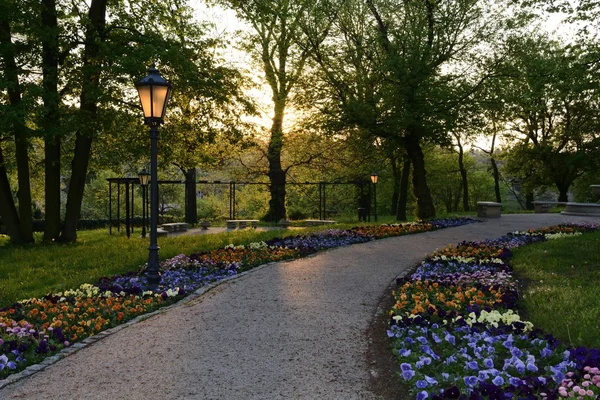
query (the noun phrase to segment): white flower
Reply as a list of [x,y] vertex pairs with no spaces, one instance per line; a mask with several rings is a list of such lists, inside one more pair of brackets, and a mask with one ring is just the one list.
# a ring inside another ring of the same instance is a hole
[[[475,313],[471,313],[467,316],[466,323],[470,326],[475,323],[481,323],[485,324],[489,326],[498,327],[500,322],[504,324],[509,325],[515,322],[522,322],[525,326],[524,331],[529,331],[533,329],[533,323],[526,321],[521,321],[520,316],[512,310],[509,310],[503,313],[496,310],[489,312],[484,310],[480,313],[479,317],[476,317]],[[455,321],[459,319],[457,318]]]
[[575,232],[571,233],[559,233],[549,234],[545,234],[545,238],[548,240],[552,240],[569,237],[578,236],[582,235],[582,233],[580,232]]

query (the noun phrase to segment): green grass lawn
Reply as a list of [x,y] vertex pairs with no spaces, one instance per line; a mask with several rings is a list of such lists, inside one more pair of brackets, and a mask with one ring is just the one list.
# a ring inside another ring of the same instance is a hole
[[576,237],[554,240],[522,247],[514,251],[513,263],[516,278],[524,284],[519,309],[524,319],[531,321],[535,326],[553,334],[564,342],[575,346],[584,345],[600,348],[600,275],[600,232],[593,232]]

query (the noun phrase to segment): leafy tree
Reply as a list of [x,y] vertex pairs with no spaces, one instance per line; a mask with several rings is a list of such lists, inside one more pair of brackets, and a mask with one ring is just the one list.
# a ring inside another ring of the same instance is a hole
[[[285,199],[286,195],[286,171],[282,165],[282,151],[284,147],[284,119],[291,100],[291,96],[303,72],[308,55],[305,39],[302,29],[308,22],[308,16],[324,5],[317,1],[311,0],[294,1],[286,0],[275,2],[260,0],[243,1],[235,0],[216,1],[235,10],[239,17],[249,24],[252,32],[248,36],[244,47],[262,67],[265,79],[272,94],[273,112],[266,158],[269,166],[268,172],[271,196],[266,220],[277,221],[286,217]],[[322,40],[327,30],[320,32],[318,40]]]
[[586,55],[575,49],[569,49],[542,36],[527,38],[515,38],[509,42],[508,74],[512,77],[504,81],[507,107],[510,111],[512,138],[518,141],[511,152],[515,161],[511,165],[517,169],[526,169],[530,184],[535,185],[553,184],[559,192],[559,201],[568,201],[568,192],[575,179],[588,170],[597,168],[595,153],[597,148],[596,140],[598,107],[598,82],[586,61]]
[[427,181],[422,145],[427,143],[448,144],[448,121],[459,106],[472,100],[472,96],[489,74],[479,65],[484,56],[479,46],[486,42],[491,48],[496,40],[496,35],[502,28],[496,13],[502,12],[503,3],[493,12],[487,2],[474,0],[456,1],[427,1],[397,2],[368,0],[364,2],[345,1],[332,30],[333,37],[324,41],[313,57],[321,68],[325,81],[331,86],[332,106],[338,106],[337,114],[348,126],[355,125],[373,137],[386,139],[407,154],[412,170],[413,191],[417,201],[419,218],[428,218],[435,215],[435,208]]

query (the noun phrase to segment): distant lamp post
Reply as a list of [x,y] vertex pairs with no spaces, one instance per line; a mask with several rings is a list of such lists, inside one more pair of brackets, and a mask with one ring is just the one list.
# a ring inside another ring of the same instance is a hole
[[160,281],[159,268],[159,248],[157,244],[158,200],[157,156],[158,126],[164,122],[164,118],[167,106],[172,89],[171,83],[164,79],[153,64],[148,70],[148,75],[135,84],[135,86],[138,92],[144,115],[144,123],[150,127],[151,151],[150,186],[150,205],[151,210],[150,215],[150,240],[148,266],[146,272],[149,288],[154,289],[157,287]]
[[147,214],[146,216],[147,187],[150,181],[150,173],[147,172],[145,168],[138,173],[139,180],[142,190],[142,232],[141,234],[142,238],[146,238],[146,224]]
[[373,185],[374,195],[374,221],[377,222],[377,200],[376,189],[378,181],[378,177],[377,173],[373,172],[370,177],[371,177],[371,181]]

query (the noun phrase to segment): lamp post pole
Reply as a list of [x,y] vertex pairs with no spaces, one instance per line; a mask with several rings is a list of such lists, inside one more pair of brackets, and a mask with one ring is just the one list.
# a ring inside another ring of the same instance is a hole
[[148,263],[146,274],[149,289],[155,290],[160,282],[159,265],[159,248],[157,242],[158,202],[157,153],[158,131],[158,126],[163,123],[167,105],[172,88],[171,83],[165,80],[153,64],[148,71],[148,75],[138,82],[135,85],[139,95],[145,119],[145,124],[150,127],[151,150],[150,187],[150,239]]
[[371,175],[371,179],[373,186],[374,207],[374,221],[377,222],[377,200],[376,189],[378,181],[378,177],[377,173],[373,172]]
[[376,190],[377,184],[372,185],[374,186],[374,221],[377,222],[377,197]]
[[160,281],[159,268],[159,248],[157,242],[158,208],[158,190],[157,167],[157,153],[158,131],[158,125],[151,125],[150,131],[151,149],[150,194],[151,192],[150,205],[151,212],[150,217],[150,234],[149,255],[147,273],[148,284],[152,287],[157,286]]

